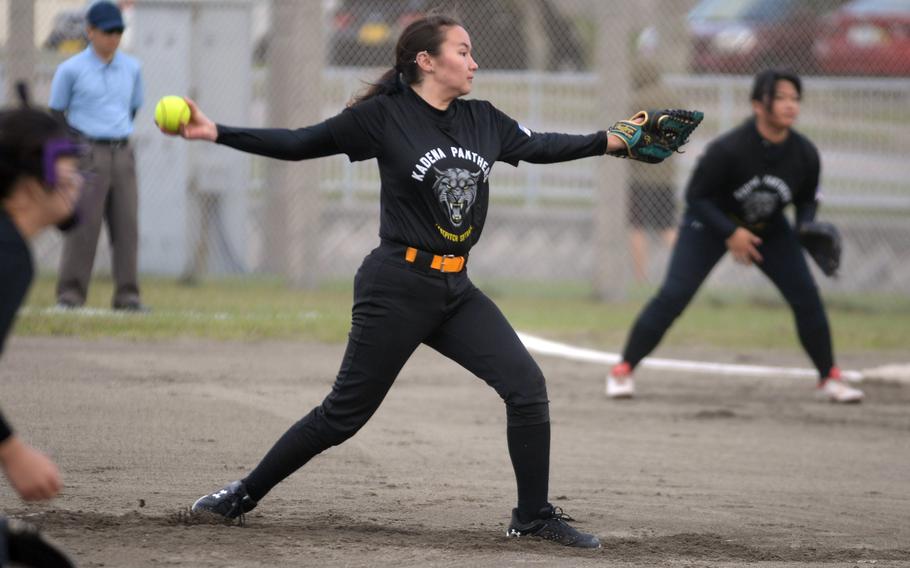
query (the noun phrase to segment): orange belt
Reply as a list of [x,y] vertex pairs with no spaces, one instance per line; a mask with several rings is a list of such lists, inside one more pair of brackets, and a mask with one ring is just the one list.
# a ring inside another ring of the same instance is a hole
[[[430,264],[430,268],[446,273],[456,273],[461,271],[464,267],[466,258],[464,256],[442,255],[434,255]],[[409,263],[414,263],[417,257],[418,249],[409,246],[406,250],[405,258]]]

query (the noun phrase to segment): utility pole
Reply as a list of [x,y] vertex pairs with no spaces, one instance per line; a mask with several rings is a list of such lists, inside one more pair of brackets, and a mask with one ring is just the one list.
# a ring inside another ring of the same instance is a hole
[[[626,225],[626,188],[629,175],[626,160],[607,157],[601,160],[597,169],[599,184],[597,191],[594,223],[595,231],[595,245],[594,288],[597,298],[608,301],[624,300],[628,288],[630,267]],[[601,25],[595,56],[595,71],[599,77],[603,104],[600,105],[599,122],[605,128],[628,113],[630,82],[628,47],[628,19],[635,5],[622,2],[597,2],[595,9],[595,20]]]
[[6,58],[5,65],[7,72],[7,104],[15,104],[17,97],[15,86],[18,81],[25,81],[29,84],[34,76],[36,58],[34,36],[35,14],[34,0],[15,0],[7,2],[7,18],[8,26]]
[[[324,48],[324,19],[322,1],[272,0],[272,32],[267,58],[269,69],[269,126],[291,128],[315,124],[321,119],[322,97],[322,77],[325,65]],[[322,202],[319,186],[319,165],[317,161],[289,162],[269,160],[266,242],[267,268],[284,275],[295,286],[313,288],[318,284],[320,271],[318,264]]]

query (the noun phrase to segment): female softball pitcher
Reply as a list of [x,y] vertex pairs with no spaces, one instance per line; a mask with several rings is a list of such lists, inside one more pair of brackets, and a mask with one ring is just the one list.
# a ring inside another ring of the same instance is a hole
[[717,262],[729,251],[736,261],[746,265],[755,264],[778,288],[792,309],[800,341],[819,373],[819,392],[833,402],[860,402],[863,392],[844,384],[834,361],[829,325],[820,295],[809,269],[797,235],[782,211],[790,203],[795,203],[797,228],[814,220],[817,208],[820,161],[815,145],[792,128],[799,114],[802,90],[800,77],[788,72],[766,69],[755,76],[751,94],[753,117],[713,141],[699,160],[686,191],[687,208],[663,286],[639,315],[627,340],[622,361],[613,367],[606,380],[606,395],[612,398],[628,398],[634,395],[633,368],[656,347],[668,329],[685,308]]
[[467,277],[468,250],[480,239],[487,212],[491,171],[495,162],[555,163],[627,149],[625,141],[604,131],[588,135],[531,132],[486,101],[459,99],[470,92],[477,68],[468,32],[453,18],[436,14],[410,24],[398,38],[395,66],[343,112],[319,124],[295,130],[233,128],[213,123],[189,100],[193,118],[179,133],[185,138],[208,140],[244,151],[286,160],[302,160],[344,153],[353,161],[377,158],[381,181],[380,244],[364,260],[355,277],[352,325],[346,350],[332,390],[321,404],[291,427],[247,476],[197,500],[192,508],[233,519],[252,509],[277,484],[321,452],[352,437],[376,411],[406,361],[422,342],[465,367],[493,387],[506,403],[507,442],[517,481],[518,501],[506,534],[517,537],[531,535],[573,547],[599,548],[599,538],[578,531],[565,521],[573,520],[548,502],[550,426],[547,391],[542,373],[498,308]]

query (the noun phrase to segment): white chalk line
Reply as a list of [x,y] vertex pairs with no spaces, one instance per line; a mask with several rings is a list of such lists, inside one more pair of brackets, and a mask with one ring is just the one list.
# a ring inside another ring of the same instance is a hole
[[[815,369],[719,363],[648,357],[639,362],[641,367],[671,371],[694,372],[728,376],[753,377],[758,376],[771,377],[818,378]],[[519,331],[518,336],[529,351],[540,354],[605,365],[612,365],[620,361],[620,354],[578,347],[541,338]],[[237,319],[246,320],[269,319],[307,320],[320,317],[318,313],[312,311],[268,316],[239,317],[225,313],[206,313],[191,311],[153,311],[155,315],[200,320],[228,320]],[[857,382],[867,379],[874,379],[910,383],[910,364],[891,364],[861,371],[853,370],[842,370],[842,375],[845,380]],[[91,318],[96,317],[124,316],[147,317],[151,314],[135,314],[95,308],[61,309],[56,307],[42,308],[23,307],[19,313],[23,315],[39,313]]]
[[[730,364],[649,357],[641,360],[640,367],[672,371],[683,371],[730,376],[749,377],[761,376],[776,377],[810,378],[817,379],[819,373],[814,369],[736,364]],[[612,353],[577,347],[541,338],[518,331],[518,336],[530,352],[573,360],[608,365],[612,365],[620,361],[620,354]],[[842,376],[845,380],[857,382],[870,377],[910,382],[910,379],[900,377],[910,377],[910,365],[891,365],[867,371],[842,370]],[[894,369],[894,373],[887,376],[880,370]]]

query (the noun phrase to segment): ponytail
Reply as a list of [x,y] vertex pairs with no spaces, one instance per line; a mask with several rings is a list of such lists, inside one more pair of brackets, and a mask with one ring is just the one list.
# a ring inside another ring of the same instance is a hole
[[397,67],[393,67],[385,72],[373,83],[368,84],[366,90],[352,98],[348,105],[351,106],[379,95],[387,95],[399,92],[403,92],[406,85],[403,82]]

